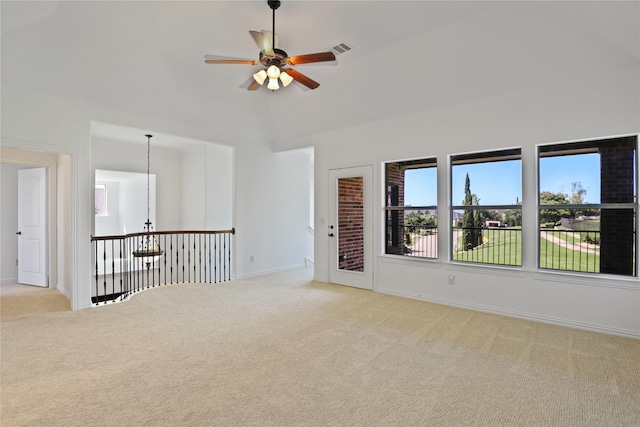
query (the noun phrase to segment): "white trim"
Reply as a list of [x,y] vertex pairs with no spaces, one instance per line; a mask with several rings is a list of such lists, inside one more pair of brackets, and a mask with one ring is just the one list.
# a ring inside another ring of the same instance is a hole
[[234,280],[239,280],[269,274],[287,271],[293,270],[306,267],[305,262],[300,264],[293,265],[271,269],[263,270],[259,271],[255,271],[249,274],[242,275],[238,275]]
[[70,300],[70,302],[72,302],[71,299],[72,300],[71,296],[67,290],[62,285],[58,283],[56,286],[56,290],[62,294]]

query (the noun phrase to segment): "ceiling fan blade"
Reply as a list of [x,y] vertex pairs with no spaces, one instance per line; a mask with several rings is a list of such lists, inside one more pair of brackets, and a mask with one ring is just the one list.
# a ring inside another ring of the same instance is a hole
[[219,56],[215,55],[205,55],[205,63],[210,64],[229,64],[252,65],[259,65],[259,61],[250,59],[239,58]]
[[239,88],[249,90],[254,90],[258,89],[261,85],[255,80],[253,76],[251,76],[244,82],[239,86]]
[[287,58],[287,63],[291,65],[297,65],[311,63],[331,61],[335,61],[336,59],[335,55],[332,52],[328,51],[324,52],[310,54],[291,56]]
[[256,81],[252,78],[253,81],[250,84],[247,88],[247,90],[255,90],[262,86]]
[[294,69],[287,68],[283,70],[288,74],[297,82],[302,84],[307,87],[311,89],[316,89],[320,84]]
[[264,30],[260,31],[250,31],[250,33],[256,43],[261,50],[267,52],[272,51],[274,47],[279,47],[279,42],[277,33],[275,36],[275,46],[273,46],[273,34],[271,31]]

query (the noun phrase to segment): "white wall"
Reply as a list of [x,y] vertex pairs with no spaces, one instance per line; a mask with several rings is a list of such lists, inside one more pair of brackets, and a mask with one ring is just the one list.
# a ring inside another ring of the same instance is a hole
[[312,236],[309,232],[309,171],[313,166],[309,155],[296,152],[279,153],[274,155],[270,148],[253,145],[236,147],[236,210],[237,276],[241,277],[303,266],[306,258],[313,259]]
[[183,150],[182,155],[182,164],[183,176],[181,193],[182,195],[182,229],[187,230],[200,230],[205,229],[206,219],[206,175],[207,165],[206,148],[202,145]]
[[[446,107],[278,144],[277,148],[283,150],[315,144],[315,237],[315,278],[324,281],[329,280],[328,239],[321,222],[329,216],[328,171],[333,168],[367,164],[374,165],[374,197],[379,210],[374,212],[376,241],[374,267],[374,287],[377,291],[548,322],[630,336],[640,337],[640,284],[638,279],[589,277],[537,271],[536,265],[536,144],[633,133],[640,131],[640,69],[634,67],[588,79],[578,78],[543,87]],[[438,160],[438,195],[439,213],[443,218],[448,213],[448,154],[522,146],[524,183],[523,194],[523,269],[506,269],[455,264],[448,261],[448,221],[440,221],[439,238],[440,257],[437,262],[422,262],[383,256],[382,185],[381,163],[385,161],[436,156]],[[451,274],[456,276],[456,285],[447,285],[447,279]]]
[[[152,146],[150,152],[150,173],[155,176],[156,193],[152,192],[150,206],[159,213],[156,218],[151,217],[155,230],[174,230],[181,229],[182,213],[182,156],[181,151]],[[92,138],[92,160],[94,169],[139,173],[141,182],[137,183],[139,193],[144,194],[142,201],[144,214],[141,222],[139,215],[135,214],[137,219],[128,219],[122,224],[127,224],[127,233],[142,231],[146,217],[146,184],[147,162],[147,144],[130,144],[96,138]],[[122,202],[123,192],[127,189],[119,188],[121,204]],[[125,213],[129,210],[120,205],[120,212]],[[129,229],[130,224],[140,223],[133,229]],[[130,197],[134,200],[138,197],[134,195]]]
[[18,268],[16,264],[18,257],[18,243],[16,233],[18,229],[18,217],[17,213],[18,193],[18,170],[24,167],[13,164],[0,163],[0,258],[1,262],[0,267],[0,283],[13,283],[17,282],[18,274]]
[[206,160],[205,177],[206,181],[205,190],[205,209],[206,215],[205,222],[207,230],[227,230],[233,228],[234,187],[233,183],[234,169],[234,150],[229,147],[210,144],[206,146]]

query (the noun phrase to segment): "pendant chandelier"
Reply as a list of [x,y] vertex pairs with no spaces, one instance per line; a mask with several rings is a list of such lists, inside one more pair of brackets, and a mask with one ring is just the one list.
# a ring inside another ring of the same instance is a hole
[[147,162],[147,220],[144,227],[144,235],[138,247],[138,249],[133,252],[134,257],[139,259],[146,264],[147,270],[156,261],[160,259],[160,257],[164,252],[160,247],[153,234],[152,233],[153,228],[150,219],[150,199],[149,195],[150,181],[150,140],[153,135],[145,135],[148,139]]

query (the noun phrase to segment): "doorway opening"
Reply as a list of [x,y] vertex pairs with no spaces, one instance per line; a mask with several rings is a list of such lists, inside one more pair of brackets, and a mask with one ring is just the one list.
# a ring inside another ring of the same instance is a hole
[[[73,294],[72,257],[71,212],[71,180],[72,158],[71,154],[27,150],[15,148],[1,147],[0,152],[2,212],[0,219],[0,229],[2,233],[2,261],[0,283],[3,288],[19,286],[19,266],[27,264],[29,270],[40,270],[44,279],[38,284],[58,291],[71,300]],[[24,250],[21,257],[18,246],[18,240],[20,236],[18,208],[19,208],[18,185],[20,171],[37,170],[44,170],[44,196],[45,200],[41,216],[38,221],[44,221],[45,233],[38,259],[24,260],[25,254],[32,252]]]

